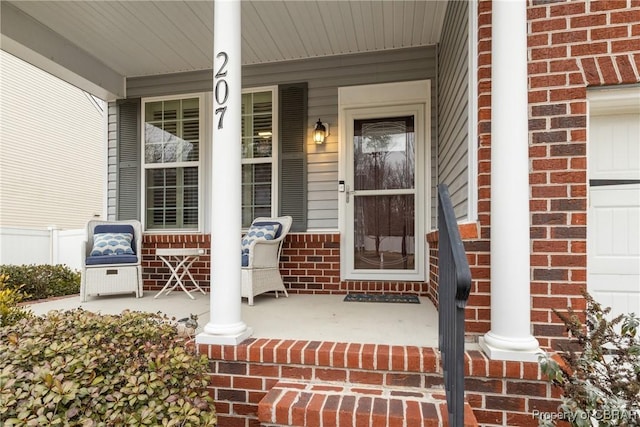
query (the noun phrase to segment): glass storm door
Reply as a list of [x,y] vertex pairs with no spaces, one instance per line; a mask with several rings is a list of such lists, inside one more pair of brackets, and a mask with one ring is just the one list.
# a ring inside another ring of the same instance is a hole
[[422,270],[419,266],[422,250],[423,233],[418,234],[418,209],[424,199],[418,196],[422,185],[417,169],[419,154],[418,146],[423,144],[423,132],[416,127],[421,125],[418,112],[413,113],[405,111],[391,112],[387,115],[359,118],[356,113],[349,119],[349,129],[352,140],[349,149],[349,177],[345,197],[348,227],[346,231],[349,271],[349,278],[377,280],[419,279]]

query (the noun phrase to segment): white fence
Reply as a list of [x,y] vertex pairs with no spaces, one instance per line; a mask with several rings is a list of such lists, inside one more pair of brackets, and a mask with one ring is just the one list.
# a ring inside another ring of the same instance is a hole
[[59,230],[51,226],[48,230],[5,227],[0,227],[0,264],[28,265],[33,264],[64,264],[74,270],[81,270],[81,243],[86,240],[86,229]]

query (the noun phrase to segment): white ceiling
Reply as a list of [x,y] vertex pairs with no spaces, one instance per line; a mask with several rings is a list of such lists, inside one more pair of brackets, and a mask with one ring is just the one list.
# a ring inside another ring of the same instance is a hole
[[[2,3],[2,48],[29,60],[29,53],[19,54],[26,47],[66,68],[79,67],[73,57],[86,56],[96,69],[101,63],[117,78],[210,69],[213,61],[213,1],[18,1],[6,1]],[[333,55],[430,45],[438,42],[446,7],[446,0],[434,1],[419,0],[395,1],[258,1],[242,1],[242,63],[246,65]],[[51,47],[52,39],[60,41]],[[95,78],[83,76],[94,82]],[[49,56],[48,51],[58,52]]]

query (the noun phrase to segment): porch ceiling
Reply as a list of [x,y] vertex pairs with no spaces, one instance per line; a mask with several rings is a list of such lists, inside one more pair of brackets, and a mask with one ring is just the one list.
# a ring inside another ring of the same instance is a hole
[[[123,97],[127,77],[133,77],[209,69],[213,61],[213,1],[4,1],[1,5],[1,45],[3,49],[96,95],[108,99]],[[430,45],[439,41],[447,0],[431,1],[422,0],[390,1],[257,1],[242,1],[242,64],[246,65],[363,52]]]

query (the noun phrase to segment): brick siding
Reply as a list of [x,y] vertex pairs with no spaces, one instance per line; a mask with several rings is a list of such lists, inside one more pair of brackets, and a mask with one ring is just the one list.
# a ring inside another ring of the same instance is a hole
[[[319,234],[303,233],[290,233],[285,240],[280,261],[282,278],[289,292],[309,294],[345,294],[349,292],[390,293],[409,293],[427,295],[427,285],[423,282],[414,282],[340,281],[340,233]],[[169,270],[155,254],[156,248],[204,248],[208,251],[194,263],[191,269],[195,278],[205,290],[210,287],[210,235],[190,234],[160,235],[146,234],[143,240],[143,280],[145,290],[161,290],[170,276]]]
[[207,290],[210,286],[210,257],[209,253],[210,245],[210,235],[196,234],[147,234],[143,235],[142,252],[143,285],[145,290],[156,291],[161,290],[164,285],[171,276],[169,269],[160,258],[156,256],[155,250],[159,248],[206,248],[207,254],[198,258],[191,267],[190,271],[195,279],[203,289]]
[[[490,330],[490,312],[489,255],[489,242],[485,240],[479,240],[479,223],[465,223],[459,225],[460,236],[464,244],[468,262],[472,277],[471,292],[465,310],[465,325],[466,335],[473,337],[473,341],[477,341],[477,336],[482,335]],[[438,231],[433,231],[426,236],[429,244],[429,274],[427,286],[427,295],[437,308],[438,305]]]
[[[571,307],[581,310],[586,304],[580,293],[586,288],[587,137],[587,87],[640,83],[640,1],[564,1],[530,0],[528,4],[529,144],[530,169],[531,259],[532,331],[543,347],[555,348],[564,332],[562,323],[552,312],[552,307]],[[464,244],[477,264],[474,276],[474,293],[488,296],[490,291],[489,274],[490,199],[491,95],[491,0],[481,0],[478,5],[478,216],[480,227],[480,239]],[[476,319],[479,323],[485,313],[476,313]]]

